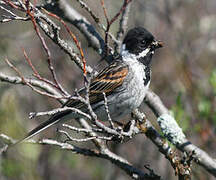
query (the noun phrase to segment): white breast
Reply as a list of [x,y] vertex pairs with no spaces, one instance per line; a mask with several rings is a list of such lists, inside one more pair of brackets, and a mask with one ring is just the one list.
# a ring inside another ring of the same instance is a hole
[[146,92],[149,86],[150,82],[146,85],[144,85],[144,79],[146,79],[145,70],[144,72],[145,66],[143,64],[136,60],[134,61],[127,61],[127,64],[129,64],[130,71],[132,71],[133,75],[133,77],[128,85],[128,89],[130,93],[131,97],[134,102],[134,108],[136,108],[140,106],[143,101],[144,98],[146,94]]
[[[149,83],[146,85],[144,85],[144,79],[146,78],[145,71],[145,66],[137,60],[135,56],[125,51],[122,55],[122,60],[127,64],[129,69],[128,74],[122,85],[123,89],[121,87],[119,88],[115,91],[115,95],[110,95],[107,97],[109,110],[112,119],[114,120],[118,120],[125,116],[126,115],[132,112],[134,109],[139,107],[143,101],[147,90],[148,89]],[[98,118],[103,120],[107,120],[107,115],[104,109],[98,108],[96,111]]]
[[129,69],[129,73],[127,79],[124,83],[125,83],[124,88],[125,86],[127,90],[123,93],[120,95],[122,100],[123,99],[125,100],[120,102],[123,103],[120,105],[124,104],[125,110],[128,109],[128,112],[132,111],[134,109],[139,107],[143,101],[146,94],[146,92],[150,83],[149,83],[146,85],[144,85],[144,79],[146,79],[145,70],[145,65],[138,61],[135,56],[129,53],[125,53],[122,57],[124,62],[127,64],[128,64]]

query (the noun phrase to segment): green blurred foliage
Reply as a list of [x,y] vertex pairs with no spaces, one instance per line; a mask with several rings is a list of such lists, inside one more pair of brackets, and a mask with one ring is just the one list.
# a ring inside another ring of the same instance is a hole
[[0,106],[0,117],[1,131],[3,132],[7,132],[7,135],[14,137],[15,137],[19,134],[23,134],[23,130],[21,122],[22,122],[19,109],[18,101],[16,91],[13,91],[15,90],[9,88],[7,91],[5,91],[1,97]]
[[210,77],[209,80],[210,83],[214,93],[215,96],[216,94],[216,70],[215,68],[212,72]]
[[211,112],[212,110],[211,114],[212,120],[214,124],[215,127],[216,125],[216,69],[213,69],[213,70],[209,79],[209,81],[211,85],[213,93],[213,97],[212,95],[213,98],[210,100],[212,100],[211,107]]
[[216,92],[216,69],[213,69],[209,78],[209,83],[211,88],[208,94],[206,95],[200,95],[199,99],[200,99],[198,103],[197,110],[198,108],[198,116],[204,120],[209,120],[209,122],[214,123],[215,126],[216,124],[216,119],[215,121],[216,113],[216,98],[215,100]]
[[211,109],[211,101],[208,99],[202,98],[204,99],[200,99],[202,100],[198,103],[198,109],[199,115],[201,118],[205,118],[208,119],[211,114],[210,115]]
[[4,160],[1,165],[2,165],[2,173],[6,176],[10,178],[19,178],[22,174],[25,169],[25,167],[19,164],[21,163],[19,162],[14,161],[14,159],[4,159]]
[[[38,159],[32,159],[33,156],[34,158],[34,150],[32,153],[32,157],[31,157],[28,155],[26,156],[22,150],[16,151],[9,149],[11,150],[8,150],[13,152],[8,152],[8,155],[6,155],[10,157],[3,157],[2,160],[1,166],[2,166],[1,170],[1,174],[8,178],[9,179],[20,179],[24,180],[33,179],[37,180],[38,178],[37,167],[37,163]],[[39,151],[36,153],[38,154],[41,152]],[[29,155],[29,152],[31,152],[30,150],[28,153]]]
[[190,120],[189,116],[185,110],[184,105],[182,101],[182,93],[180,92],[177,97],[176,100],[176,104],[172,106],[171,111],[171,112],[175,118],[177,122],[180,126],[184,132],[188,130],[189,130],[190,126],[189,122]]

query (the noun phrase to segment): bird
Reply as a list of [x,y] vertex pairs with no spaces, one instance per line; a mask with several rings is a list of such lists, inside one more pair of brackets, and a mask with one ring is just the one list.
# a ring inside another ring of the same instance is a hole
[[[104,92],[107,99],[107,104],[111,119],[118,121],[125,116],[130,113],[135,109],[139,107],[143,101],[150,84],[151,76],[151,65],[152,57],[156,49],[161,48],[163,45],[162,41],[156,39],[148,30],[143,27],[136,27],[129,30],[124,38],[121,46],[120,55],[115,58],[108,66],[99,72],[96,76],[91,79],[89,89],[89,101],[91,106],[93,110],[96,114],[98,119],[102,121],[108,120],[107,112],[105,109],[104,96]],[[28,133],[25,137],[17,142],[22,142],[29,139],[51,126],[57,123],[62,122],[65,116],[69,116],[74,114],[70,109],[60,112],[53,115],[46,121],[42,123],[37,127]],[[61,107],[71,107],[76,108],[85,112],[87,108],[85,104],[77,100],[70,99]],[[79,92],[80,96],[84,96],[86,92],[83,88]]]

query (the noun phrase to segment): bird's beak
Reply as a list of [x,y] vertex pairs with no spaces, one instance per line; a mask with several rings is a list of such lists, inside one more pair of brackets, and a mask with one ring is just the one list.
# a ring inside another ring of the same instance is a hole
[[162,41],[158,40],[154,40],[151,45],[152,48],[155,49],[163,47],[163,45]]

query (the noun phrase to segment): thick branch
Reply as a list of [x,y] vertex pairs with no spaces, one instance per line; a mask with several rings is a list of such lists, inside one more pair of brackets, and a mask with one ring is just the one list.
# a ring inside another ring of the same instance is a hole
[[[60,99],[62,98],[62,94],[55,88],[54,88],[50,85],[49,85],[43,81],[30,78],[24,78],[26,82],[27,82],[33,86],[40,88],[46,92],[52,95],[62,103],[66,102],[65,101],[64,99]],[[0,81],[9,83],[14,84],[20,84],[25,85],[25,83],[21,80],[23,79],[17,76],[12,76],[6,75],[0,72]]]
[[166,141],[156,130],[148,119],[146,119],[145,115],[137,110],[136,109],[133,113],[133,114],[138,121],[138,129],[146,135],[158,148],[161,153],[168,159],[172,166],[175,171],[176,175],[184,179],[190,179],[191,175],[191,173],[190,164],[184,163],[181,162],[181,158],[175,153]]
[[[209,172],[216,177],[216,160],[209,156],[206,152],[194,145],[187,139],[185,137],[181,137],[183,138],[178,140],[179,143],[175,143],[177,142],[175,139],[175,142],[170,142],[174,144],[175,144],[178,149],[189,154],[190,154],[193,152],[194,152],[194,156],[197,161],[196,162],[203,167]],[[145,102],[146,100],[146,102],[155,114],[158,118],[159,117],[165,114],[169,114],[169,112],[168,110],[160,99],[156,94],[149,90],[146,95]],[[165,130],[171,132],[172,132],[172,126],[169,126],[170,130],[168,129]],[[173,123],[171,122],[170,122],[171,124]],[[175,122],[174,118],[173,119]]]

